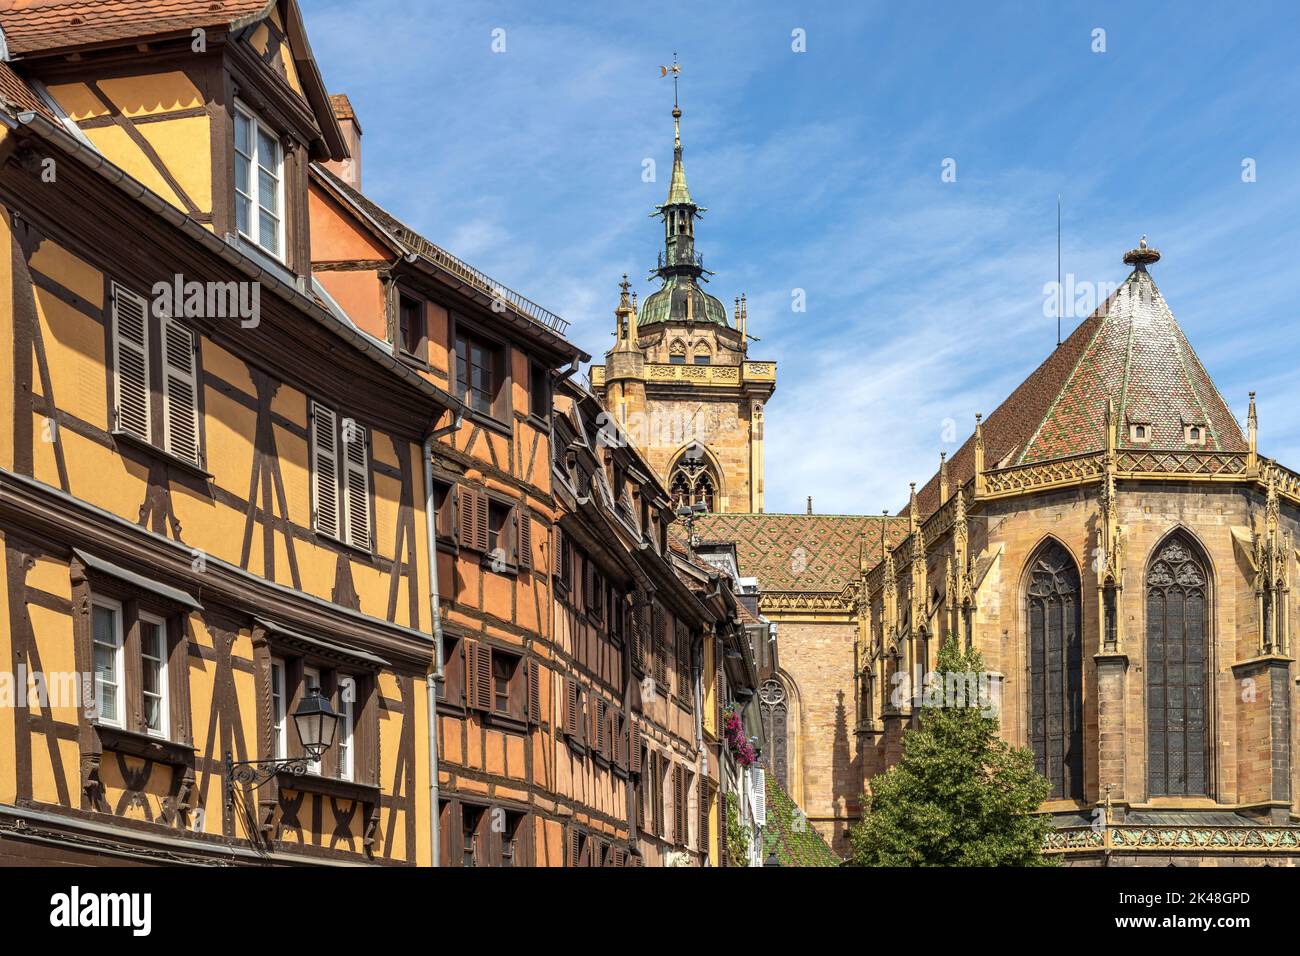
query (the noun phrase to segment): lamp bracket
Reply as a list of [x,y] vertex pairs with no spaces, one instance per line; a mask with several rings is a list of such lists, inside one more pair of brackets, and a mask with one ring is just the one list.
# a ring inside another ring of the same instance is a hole
[[227,808],[232,807],[236,785],[250,786],[254,790],[258,789],[279,773],[285,772],[295,776],[305,775],[310,767],[307,756],[281,759],[234,761],[232,755],[228,750],[225,757],[225,795]]

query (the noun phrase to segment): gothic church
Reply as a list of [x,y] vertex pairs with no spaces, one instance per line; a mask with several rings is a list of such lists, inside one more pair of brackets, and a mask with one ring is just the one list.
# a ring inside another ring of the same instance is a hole
[[763,409],[776,387],[776,363],[748,358],[747,307],[737,298],[731,314],[704,286],[710,276],[695,243],[701,208],[687,189],[678,109],[674,108],[674,162],[667,200],[658,208],[666,240],[654,273],[661,286],[638,305],[624,280],[613,347],[590,380],[664,477],[678,504],[703,513],[692,522],[696,544],[734,543],[740,574],[759,580],[761,613],[779,628],[779,659],[759,698],[771,736],[769,767],[841,855],[872,778],[900,759],[902,733],[917,721],[922,680],[949,637],[979,649],[998,689],[1003,737],[1032,751],[1052,790],[1044,808],[1056,825],[1047,850],[1074,865],[1296,864],[1300,859],[1295,668],[1290,610],[1300,516],[1300,474],[1260,454],[1253,393],[1243,430],[1180,328],[1150,273],[1161,254],[1143,242],[1123,256],[1129,278],[986,418],[974,414],[972,434],[895,516],[767,514],[763,506]]

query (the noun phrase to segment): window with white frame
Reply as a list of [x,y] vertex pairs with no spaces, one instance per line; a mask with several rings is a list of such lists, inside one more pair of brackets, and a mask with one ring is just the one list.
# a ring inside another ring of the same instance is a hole
[[284,238],[283,208],[284,184],[283,150],[276,134],[242,104],[235,104],[235,143],[234,147],[236,224],[241,234],[277,258],[283,258]]
[[274,757],[278,759],[285,759],[287,755],[286,716],[286,674],[284,660],[273,658],[271,664],[272,726]]
[[123,648],[122,607],[120,603],[98,598],[92,606],[92,640],[93,648],[97,715],[100,722],[108,725],[121,727],[124,720],[123,687]]
[[168,692],[168,662],[166,625],[163,619],[141,612],[139,619],[141,668],[141,691],[142,695],[144,728],[149,735],[167,738],[169,733]]
[[340,717],[338,727],[338,778],[351,781],[354,777],[354,755],[353,740],[355,725],[356,684],[352,677],[340,677],[337,683],[338,713]]

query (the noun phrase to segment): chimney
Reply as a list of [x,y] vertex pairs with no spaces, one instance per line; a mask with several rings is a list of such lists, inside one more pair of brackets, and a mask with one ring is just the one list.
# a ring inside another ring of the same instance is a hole
[[327,169],[359,192],[361,188],[361,143],[362,129],[346,94],[332,94],[330,98],[331,105],[342,130],[350,158],[340,161],[329,161],[324,164]]

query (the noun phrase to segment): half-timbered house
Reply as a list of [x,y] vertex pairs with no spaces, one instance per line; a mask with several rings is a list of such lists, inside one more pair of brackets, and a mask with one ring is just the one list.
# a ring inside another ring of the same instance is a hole
[[[9,62],[0,64],[0,454],[0,649],[12,693],[0,712],[0,862],[429,863],[436,777],[430,773],[431,676],[436,674],[423,448],[466,408],[441,382],[404,363],[385,338],[356,325],[311,273],[308,187],[312,161],[344,162],[349,155],[293,0],[10,3],[0,15]],[[319,687],[340,717],[336,740],[319,761],[271,776],[262,787],[228,786],[229,762],[303,757],[291,715],[312,687]]]
[[557,399],[555,486],[562,514],[558,530],[554,655],[566,672],[556,758],[558,796],[569,803],[569,866],[720,864],[720,796],[723,778],[718,748],[719,646],[739,634],[731,579],[698,559],[680,538],[671,499],[654,471],[594,393],[567,382]]

